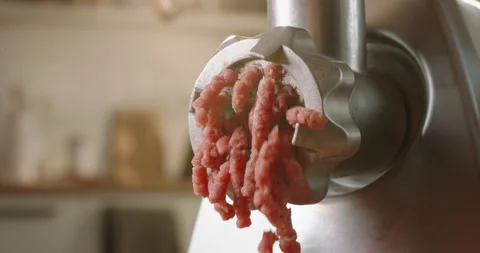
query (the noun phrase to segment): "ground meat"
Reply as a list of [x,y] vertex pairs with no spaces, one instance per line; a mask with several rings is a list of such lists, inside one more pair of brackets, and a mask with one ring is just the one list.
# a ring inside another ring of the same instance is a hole
[[253,129],[254,111],[255,113],[255,102],[254,104],[250,111],[248,115],[248,127],[250,131]]
[[302,201],[310,196],[311,191],[306,178],[303,172],[303,168],[300,164],[295,157],[295,148],[291,144],[293,133],[293,129],[283,129],[280,133],[281,144],[280,159],[288,185],[291,190],[289,191],[291,195],[290,196],[298,201]]
[[229,152],[229,148],[228,144],[230,140],[230,136],[226,135],[222,137],[216,142],[216,147],[220,155],[225,155]]
[[241,74],[239,81],[236,82],[234,86],[232,98],[232,107],[236,113],[242,113],[249,101],[249,95],[252,90],[257,86],[259,82],[262,77],[261,71],[257,68],[250,68]]
[[268,77],[272,78],[277,82],[279,82],[284,76],[286,72],[286,71],[281,65],[277,64],[271,64],[264,68],[264,75]]
[[254,109],[252,132],[252,149],[258,151],[265,140],[267,139],[268,135],[274,124],[272,120],[272,110],[275,98],[275,89],[276,83],[274,79],[268,77],[261,80],[259,85],[257,93],[257,98]]
[[285,86],[280,87],[277,93],[273,108],[273,114],[276,122],[277,121],[278,121],[285,117],[285,114],[290,107],[297,105],[297,104],[299,100],[298,95],[293,87],[289,85],[285,85]]
[[195,110],[195,117],[198,125],[203,127],[207,124],[208,118],[208,113],[210,109],[215,103],[218,95],[224,87],[229,86],[233,86],[236,80],[238,75],[235,71],[229,69],[225,69],[221,75],[215,76],[212,79],[211,83],[207,85],[203,91],[201,92],[200,97],[196,99],[192,105]]
[[223,220],[227,220],[231,219],[235,216],[235,212],[234,207],[226,202],[222,202],[214,204],[214,210],[218,212]]
[[257,186],[254,198],[254,204],[267,218],[271,224],[277,227],[277,234],[279,237],[281,249],[285,252],[300,252],[299,244],[296,241],[296,234],[291,222],[291,212],[286,206],[286,199],[284,187],[282,187],[283,175],[277,162],[280,157],[282,149],[281,148],[282,140],[277,126],[271,132],[267,141],[263,145],[260,151],[256,167],[255,179]]
[[231,179],[229,171],[230,166],[230,162],[225,162],[225,163],[221,165],[219,170],[216,171],[212,171],[211,180],[209,183],[208,187],[209,191],[209,195],[208,197],[211,203],[217,203],[225,201],[227,191],[228,183],[229,185]]
[[192,178],[193,190],[195,194],[203,197],[207,197],[209,193],[208,192],[208,178],[207,169],[203,166],[201,164],[201,160],[203,156],[203,151],[201,145],[199,149],[192,160]]
[[325,124],[326,123],[326,119],[321,113],[311,109],[298,106],[297,106],[288,110],[286,116],[289,123],[289,124],[293,126],[298,123],[304,125],[305,125],[309,128],[316,129],[322,128]]
[[209,190],[209,201],[214,204],[215,210],[219,213],[223,220],[229,220],[235,216],[235,211],[234,207],[226,202],[226,198],[227,188],[229,183],[231,179],[229,174],[230,162],[227,162],[221,165],[219,171],[212,171],[212,172],[208,186]]
[[222,93],[218,95],[216,99],[215,98],[216,104],[210,110],[208,117],[208,121],[203,133],[203,137],[204,139],[202,148],[204,152],[202,160],[202,165],[207,168],[218,168],[224,161],[224,157],[222,157],[217,149],[217,142],[223,135],[222,129],[224,114],[224,112],[230,101],[227,95]]
[[216,143],[221,136],[222,136],[222,132],[217,128],[207,126],[203,133],[203,141],[201,146],[203,153],[201,160],[201,166],[208,168],[217,168],[224,162],[218,151],[216,147]]
[[[295,148],[291,143],[293,132],[292,126],[298,123],[311,128],[322,128],[327,121],[321,113],[301,107],[299,96],[293,86],[282,83],[285,72],[281,65],[272,64],[262,69],[251,68],[238,75],[235,71],[228,69],[224,70],[221,75],[214,77],[211,82],[193,103],[197,124],[203,128],[202,141],[195,153],[193,160],[192,181],[195,194],[208,198],[224,221],[237,216],[237,228],[244,228],[251,225],[249,205],[253,204],[269,221],[275,227],[276,231],[265,232],[257,250],[262,253],[273,252],[273,244],[278,241],[281,250],[286,253],[299,253],[301,248],[291,221],[291,210],[286,207],[289,196],[299,200],[304,196],[308,197],[310,189],[300,164],[295,157]],[[226,195],[229,184],[233,194],[233,205],[226,202]],[[232,98],[221,92],[224,87],[233,85]]]
[[247,198],[242,195],[241,189],[243,185],[245,169],[246,163],[248,159],[248,151],[250,139],[250,133],[245,127],[239,126],[233,133],[229,143],[230,153],[230,169],[231,181],[234,197],[234,206],[236,210],[237,220],[237,228],[243,228],[251,225],[249,203],[248,198]]
[[244,113],[246,112],[240,114],[236,114],[225,120],[224,124],[224,128],[227,133],[228,134],[232,134],[235,129],[239,126],[244,125],[246,125],[246,121],[248,116],[248,113]]
[[251,125],[252,141],[251,157],[247,164],[242,192],[246,196],[253,197],[255,186],[255,167],[257,156],[262,144],[267,138],[268,134],[274,123],[273,120],[272,110],[275,98],[275,89],[276,83],[274,79],[268,77],[261,80],[258,89],[256,102],[254,106]]
[[192,105],[195,110],[195,115],[196,121],[199,126],[203,127],[207,124],[208,118],[208,112],[210,108],[216,101],[217,96],[226,85],[226,83],[223,76],[214,76],[210,84],[209,83],[201,93],[200,97],[195,100]]
[[273,247],[274,243],[278,240],[278,238],[276,234],[270,231],[268,231],[263,233],[263,237],[258,247],[258,252],[261,253],[272,253],[273,251]]
[[233,70],[229,69],[225,69],[222,74],[222,76],[225,82],[225,86],[233,86],[237,80],[238,76],[237,72],[236,72]]
[[257,159],[258,155],[258,151],[254,151],[252,148],[252,151],[250,155],[250,157],[246,165],[246,168],[244,178],[244,184],[241,190],[241,191],[243,195],[249,197],[247,198],[252,198],[254,194],[255,190],[255,179],[254,181],[255,173],[255,166]]
[[278,127],[275,127],[269,135],[268,140],[264,142],[258,156],[257,161],[255,165],[255,177],[254,177],[257,188],[255,192],[254,200],[254,204],[257,208],[261,209],[262,205],[265,204],[268,198],[271,197],[272,191],[271,179],[273,175],[276,163],[279,158],[280,150],[280,141]]

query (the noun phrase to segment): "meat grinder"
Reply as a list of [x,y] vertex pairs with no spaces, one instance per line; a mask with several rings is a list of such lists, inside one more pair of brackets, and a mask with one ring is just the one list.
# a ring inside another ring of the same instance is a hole
[[[225,67],[237,64],[263,64],[275,62],[283,65],[303,98],[306,106],[323,112],[329,122],[322,130],[312,130],[296,125],[292,144],[302,150],[297,158],[307,165],[305,171],[311,190],[310,196],[296,196],[289,200],[292,211],[292,218],[303,252],[354,253],[445,253],[480,253],[480,57],[480,1],[470,0],[268,0],[269,29],[257,36],[250,38],[233,35],[225,40],[200,74],[192,94],[192,101],[214,75],[219,73]],[[223,222],[208,200],[203,200],[198,215],[189,251],[193,253],[204,252],[233,253],[256,252],[263,231],[272,229],[267,220],[257,211],[252,212],[252,226],[245,229],[237,229],[234,220]],[[196,126],[192,109],[189,114],[190,138],[194,148],[198,145],[201,130]],[[276,245],[273,252],[280,252]]]

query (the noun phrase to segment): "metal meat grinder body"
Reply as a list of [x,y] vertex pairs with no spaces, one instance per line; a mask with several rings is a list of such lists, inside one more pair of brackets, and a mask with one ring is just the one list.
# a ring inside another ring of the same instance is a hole
[[[288,70],[288,78],[303,97],[305,106],[323,112],[329,122],[323,130],[310,130],[296,124],[292,144],[304,151],[302,161],[308,165],[305,171],[311,191],[309,196],[296,196],[289,200],[293,222],[303,252],[356,253],[476,253],[480,251],[480,1],[470,0],[268,0],[270,29],[253,38],[232,36],[225,40],[202,72],[196,83],[192,98],[192,102],[212,77],[226,67],[242,68],[250,64],[264,65],[271,61],[281,64]],[[189,251],[193,253],[205,252],[232,253],[256,252],[263,231],[272,229],[266,218],[257,211],[252,211],[252,226],[245,229],[236,229],[235,220],[223,222],[208,200],[203,200],[200,208]],[[189,119],[192,147],[197,148],[202,130],[196,126],[192,108],[190,108]]]

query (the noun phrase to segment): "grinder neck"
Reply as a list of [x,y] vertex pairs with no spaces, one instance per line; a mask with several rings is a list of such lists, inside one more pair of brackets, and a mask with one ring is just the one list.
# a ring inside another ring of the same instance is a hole
[[347,64],[356,72],[361,73],[365,73],[366,69],[366,48],[365,15],[365,4],[364,0],[268,0],[268,11],[269,27],[286,26],[301,28],[309,32],[314,40],[316,48],[318,52],[335,60],[343,62]]

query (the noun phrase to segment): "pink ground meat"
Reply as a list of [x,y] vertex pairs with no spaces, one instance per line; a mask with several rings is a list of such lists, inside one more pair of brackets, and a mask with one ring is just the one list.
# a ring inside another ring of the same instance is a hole
[[258,247],[258,252],[263,253],[272,253],[273,251],[273,247],[274,243],[278,240],[278,238],[276,234],[270,231],[267,231],[263,233],[263,237],[261,242]]
[[226,135],[222,137],[216,142],[216,147],[220,155],[225,155],[229,152],[229,148],[228,144],[230,140],[230,136]]
[[263,142],[267,139],[269,133],[274,123],[273,120],[272,110],[275,98],[275,93],[276,83],[274,79],[268,77],[261,80],[258,89],[256,102],[254,106],[254,110],[252,122],[252,148],[251,150],[252,154],[250,159],[247,164],[245,175],[245,179],[242,193],[248,197],[253,197],[255,186],[255,167],[257,155]]
[[[203,128],[202,140],[192,160],[192,179],[194,194],[208,198],[223,220],[229,220],[236,216],[238,228],[245,228],[251,225],[249,205],[254,205],[270,222],[277,230],[265,232],[257,250],[262,253],[273,253],[273,246],[277,240],[281,250],[286,253],[299,253],[301,249],[291,218],[291,210],[286,207],[288,198],[294,195],[296,199],[309,195],[309,189],[302,167],[295,157],[295,148],[291,143],[294,125],[298,123],[311,128],[322,128],[326,122],[325,117],[319,112],[299,106],[301,100],[293,86],[282,83],[286,72],[281,65],[272,64],[264,68],[249,68],[239,75],[234,70],[226,69],[218,76],[213,77],[211,81],[193,104],[197,124]],[[226,201],[227,190],[230,185],[233,195],[233,206]],[[233,86],[232,98],[221,91],[228,86]],[[233,115],[227,113],[228,108],[233,109]],[[256,94],[251,93],[257,88]]]
[[234,86],[232,98],[232,106],[235,112],[239,113],[243,112],[249,101],[249,95],[252,90],[257,86],[259,82],[262,77],[261,71],[257,68],[250,68],[241,74],[239,81],[236,82]]
[[316,129],[323,128],[326,122],[326,118],[321,113],[311,109],[298,106],[295,107],[291,108],[287,111],[287,112],[286,116],[289,123],[289,124],[293,126],[298,123],[306,126],[309,128]]
[[251,222],[250,218],[249,199],[242,195],[241,189],[243,185],[246,163],[248,159],[248,150],[250,146],[249,139],[250,141],[250,132],[243,126],[239,126],[233,133],[229,143],[230,153],[230,166],[231,184],[233,189],[234,199],[234,206],[236,210],[237,220],[237,227],[242,228],[250,226]]

